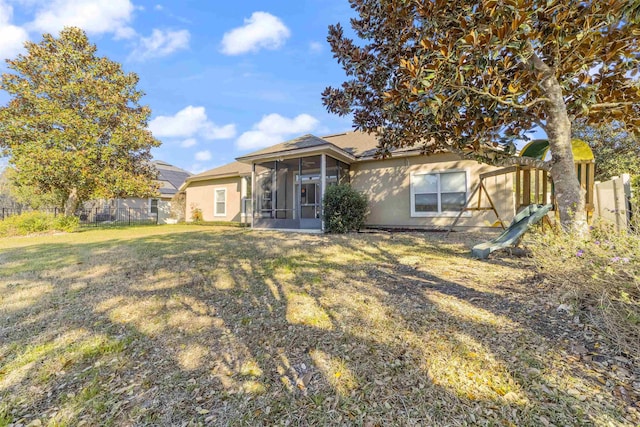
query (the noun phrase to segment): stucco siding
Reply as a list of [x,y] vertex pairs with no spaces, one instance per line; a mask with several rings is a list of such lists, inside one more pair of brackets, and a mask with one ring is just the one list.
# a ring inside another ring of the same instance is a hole
[[[192,221],[192,210],[198,208],[202,210],[203,218],[204,221],[226,221],[241,222],[241,177],[236,177],[194,182],[191,182],[186,189],[186,221]],[[218,189],[226,189],[226,216],[215,215],[215,191]]]
[[142,216],[145,212],[151,215],[154,215],[150,213],[150,199],[158,199],[158,224],[166,224],[171,212],[170,198],[153,197],[155,198],[135,198],[117,199],[117,209],[136,209]]
[[[448,228],[456,217],[451,214],[436,214],[426,217],[412,217],[411,202],[411,173],[440,172],[455,170],[467,172],[467,198],[479,182],[479,174],[499,169],[491,166],[468,160],[461,160],[454,155],[443,154],[430,156],[409,157],[362,162],[351,165],[351,183],[354,188],[368,195],[370,211],[366,225],[373,226],[430,228]],[[485,179],[485,185],[503,221],[510,221],[514,214],[513,181],[511,173]],[[497,220],[493,211],[471,211],[463,214],[458,223],[458,227],[480,227],[493,225]],[[471,206],[477,206],[477,193],[472,200]],[[483,206],[489,206],[488,200],[483,195]]]

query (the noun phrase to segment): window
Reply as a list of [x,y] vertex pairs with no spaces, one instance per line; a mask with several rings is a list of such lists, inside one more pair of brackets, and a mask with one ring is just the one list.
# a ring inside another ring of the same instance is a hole
[[463,171],[449,171],[445,172],[425,173],[411,173],[411,216],[415,217],[453,214],[457,214],[464,207],[467,197],[467,172]]
[[246,176],[244,177],[243,177],[245,188],[245,194],[244,196],[250,199],[252,196],[252,177],[250,176]]
[[158,199],[149,199],[149,213],[154,214],[158,214]]
[[215,189],[214,206],[214,216],[226,216],[226,189],[222,188],[223,189]]
[[252,176],[246,176],[242,178],[242,193],[243,195],[241,199],[241,214],[246,216],[252,214]]

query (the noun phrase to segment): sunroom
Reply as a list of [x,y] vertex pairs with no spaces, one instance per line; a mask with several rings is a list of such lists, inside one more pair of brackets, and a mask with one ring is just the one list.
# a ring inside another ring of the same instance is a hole
[[269,152],[258,152],[237,160],[252,163],[252,227],[256,228],[323,231],[322,215],[322,201],[326,188],[332,185],[349,182],[350,162],[354,160],[350,154],[324,140],[308,135],[272,148]]

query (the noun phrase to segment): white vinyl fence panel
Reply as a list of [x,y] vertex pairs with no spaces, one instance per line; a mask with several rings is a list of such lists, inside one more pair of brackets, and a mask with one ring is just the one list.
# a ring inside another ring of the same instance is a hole
[[594,189],[594,220],[599,219],[609,222],[614,225],[617,231],[625,230],[629,228],[629,201],[631,196],[630,175],[624,174],[620,177],[614,177],[605,182],[595,182]]

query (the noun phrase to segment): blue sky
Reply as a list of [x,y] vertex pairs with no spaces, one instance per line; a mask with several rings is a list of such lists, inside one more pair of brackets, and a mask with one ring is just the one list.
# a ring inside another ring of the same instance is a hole
[[[328,25],[340,22],[347,28],[353,14],[347,0],[277,0],[263,1],[243,0],[226,2],[215,0],[171,1],[101,0],[0,0],[0,58],[11,58],[20,52],[24,40],[39,41],[43,32],[55,34],[65,25],[79,26],[87,32],[91,41],[98,46],[98,53],[123,64],[125,70],[137,73],[140,78],[139,88],[147,93],[142,102],[152,108],[150,127],[163,146],[153,151],[155,157],[197,173],[232,161],[236,156],[306,133],[323,135],[352,129],[350,119],[327,114],[319,96],[326,86],[340,84],[346,76],[333,58],[326,40]],[[9,100],[7,94],[0,92],[0,106]]]

